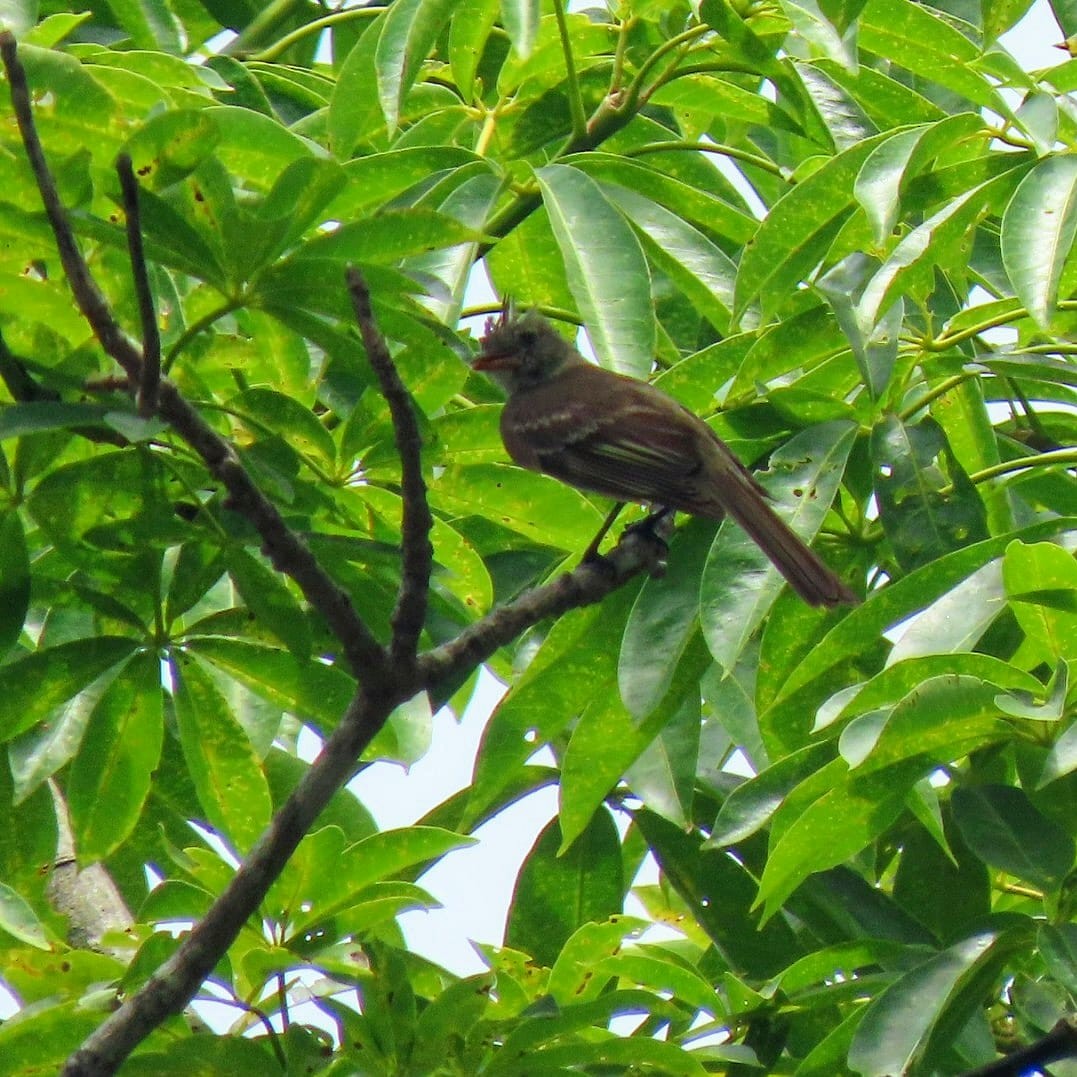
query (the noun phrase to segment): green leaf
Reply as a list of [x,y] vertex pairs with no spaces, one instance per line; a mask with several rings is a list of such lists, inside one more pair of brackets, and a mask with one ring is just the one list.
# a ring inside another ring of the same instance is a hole
[[[341,65],[328,110],[327,125],[330,148],[338,160],[343,161],[350,157],[361,139],[370,137],[379,127],[383,127],[383,118],[378,91],[379,84],[375,70],[375,58],[387,12],[381,12],[366,23],[358,40],[351,49]],[[345,196],[362,189],[365,185],[350,184]],[[376,185],[367,197],[376,196],[380,189]]]
[[891,626],[903,620],[913,611],[923,608],[978,568],[1003,554],[1012,540],[1034,541],[1077,528],[1077,518],[1064,517],[1037,523],[1013,533],[977,543],[940,558],[881,590],[870,593],[866,602],[849,613],[814,647],[789,676],[776,701],[780,702],[851,655],[859,654],[866,639],[875,639]]
[[172,511],[165,471],[150,453],[134,449],[106,453],[50,470],[35,487],[26,502],[30,514],[52,540],[63,546],[129,550],[153,543],[165,543],[174,536],[187,537]]
[[734,262],[699,230],[685,222],[682,217],[634,191],[611,184],[603,184],[602,191],[620,209],[639,235],[648,256],[684,293],[693,306],[721,333],[728,333],[733,300],[733,288],[737,270]]
[[345,223],[338,228],[308,241],[280,267],[297,266],[301,272],[305,264],[316,259],[328,259],[341,262],[369,262],[375,264],[391,264],[405,257],[470,241],[476,238],[474,231],[452,217],[428,209],[411,208],[399,210],[387,210],[373,218]]
[[48,647],[14,659],[0,668],[0,696],[5,702],[4,711],[7,717],[0,731],[0,740],[8,740],[48,719],[52,713],[88,687],[96,680],[125,661],[137,647],[136,640],[120,637],[96,636]]
[[27,613],[30,598],[31,572],[25,535],[20,515],[14,511],[0,512],[0,657],[6,655],[19,639]]
[[[1012,610],[1035,653],[1053,668],[1058,660],[1077,658],[1077,612],[1071,603],[1077,595],[1077,563],[1072,555],[1061,547],[1049,542],[1030,543],[1014,542],[1007,548],[1003,564],[1003,577]],[[1059,597],[1068,596],[1071,602],[1051,601],[1047,597],[1053,593]]]
[[[637,791],[642,798],[647,790],[659,801],[650,807],[674,818],[682,817],[690,800],[698,743],[698,699],[687,687],[695,684],[708,660],[699,638],[687,648],[682,673],[682,688],[671,691],[664,701],[644,723],[638,725],[626,711],[617,694],[608,691],[595,672],[591,681],[591,698],[574,729],[562,762],[560,817],[564,843],[570,843],[624,774],[638,763],[648,748],[653,749],[649,768],[642,772],[646,787]],[[677,734],[694,715],[695,729],[678,739]],[[654,741],[673,722],[667,741]],[[671,750],[678,756],[675,770],[668,769],[674,761]]]
[[301,663],[289,652],[263,644],[220,637],[199,636],[186,639],[184,644],[190,652],[209,662],[267,700],[305,720],[311,720],[327,730],[336,726],[354,693],[356,682],[338,667],[315,662]]
[[967,264],[972,242],[969,232],[983,213],[986,204],[1016,179],[1011,172],[1002,174],[964,192],[919,224],[900,240],[865,287],[857,307],[858,317],[863,325],[874,325],[897,298],[906,296],[922,300],[934,291],[936,271],[940,265],[957,269]]
[[[727,522],[722,525],[705,566],[700,587],[700,619],[707,644],[716,661],[725,669],[733,668],[741,651],[766,615],[783,583],[780,576],[761,551],[742,530]],[[792,513],[785,512],[786,522],[807,542],[816,534],[833,500],[855,437],[855,428],[842,421],[818,425],[800,433],[772,455],[770,471],[757,476],[777,505],[792,506]]]
[[711,984],[694,970],[685,967],[656,947],[645,952],[639,947],[602,959],[595,978],[601,978],[602,973],[612,974],[625,981],[641,986],[658,994],[664,994],[699,1011],[717,1017],[725,1015],[725,1008],[722,998]]
[[551,226],[566,267],[569,286],[578,306],[601,364],[608,369],[637,377],[647,377],[653,364],[656,333],[650,294],[650,277],[643,251],[630,225],[603,195],[600,187],[584,173],[566,165],[549,165],[536,172]]
[[292,592],[279,576],[240,547],[231,546],[226,549],[224,563],[244,603],[259,623],[282,642],[300,662],[308,661],[311,651],[311,633],[307,616]]
[[498,17],[500,5],[499,0],[479,0],[469,4],[466,9],[458,9],[452,20],[449,38],[448,57],[454,81],[462,99],[470,102],[476,98],[476,76],[485,54],[491,45],[490,36]]
[[942,16],[925,7],[896,0],[869,0],[860,19],[860,47],[922,78],[927,83],[941,85],[979,106],[987,108],[1006,117],[1009,112],[991,80],[978,70],[979,47]]
[[0,883],[0,929],[22,942],[41,950],[49,949],[49,942],[42,924],[30,906],[18,893],[5,883]]
[[1052,976],[1071,993],[1077,992],[1077,925],[1070,923],[1055,924],[1045,923],[1038,928],[1038,948]]
[[0,1027],[0,1054],[3,1058],[5,1068],[10,1074],[36,1077],[40,1074],[59,1072],[70,1053],[76,1050],[101,1022],[101,1014],[87,1008],[81,1000],[59,1005],[44,1005],[21,1015],[19,1020],[7,1020]]
[[423,63],[456,5],[452,0],[403,0],[390,7],[381,26],[374,57],[379,99],[390,133],[396,130],[404,100],[415,82]]
[[1052,782],[1077,770],[1077,723],[1072,723],[1056,740],[1047,756],[1037,788],[1042,788]]
[[993,44],[1004,33],[1018,24],[1031,7],[1033,0],[983,0],[984,47]]
[[[697,693],[690,693],[664,724],[658,734],[625,771],[626,781],[632,790],[649,809],[683,826],[688,826],[692,811],[693,787],[700,760],[701,722],[700,703]],[[696,670],[689,666],[685,674],[685,682],[695,676]],[[697,648],[703,652],[701,640]]]
[[972,750],[1006,738],[1011,732],[1010,725],[998,717],[994,686],[970,677],[947,674],[927,679],[902,698],[892,710],[870,711],[846,728],[839,742],[841,754],[860,773],[875,771],[918,756],[928,757],[939,763],[953,762]]
[[775,310],[821,261],[854,208],[853,185],[864,163],[873,151],[888,136],[880,135],[862,141],[830,159],[778,201],[763,220],[742,256],[736,283],[734,318],[739,319],[748,307],[758,300],[765,314]]
[[738,843],[764,827],[783,802],[786,795],[833,757],[833,747],[825,743],[816,743],[787,755],[737,787],[724,801],[705,844],[704,849],[719,848]]
[[601,617],[596,609],[577,610],[556,620],[522,676],[499,703],[485,729],[478,754],[465,819],[469,825],[481,816],[511,781],[513,775],[538,748],[557,735],[585,706],[597,686],[601,691],[612,678],[612,658],[628,610],[617,610],[617,598],[611,595],[611,602],[603,607]]
[[1040,813],[1022,789],[1003,785],[964,786],[955,790],[952,799],[954,819],[969,849],[990,866],[1049,891],[1057,890],[1073,865],[1075,850],[1074,839],[1057,824]]
[[[602,183],[633,191],[670,210],[706,235],[724,237],[739,245],[746,243],[754,233],[757,223],[751,216],[703,187],[694,185],[687,179],[673,176],[641,162],[609,153],[594,152],[573,155],[573,165]],[[722,82],[723,87],[736,89],[738,108],[746,101],[765,104],[766,108],[777,112],[771,103]],[[651,99],[657,103],[663,92],[692,81],[691,75],[670,84]],[[743,111],[737,111],[736,116],[743,119]]]
[[982,932],[963,940],[905,974],[881,993],[869,1006],[856,1032],[848,1055],[848,1065],[865,1077],[886,1077],[891,1074],[915,1072],[934,1030],[943,1020],[964,982],[970,979],[978,966],[992,959],[991,952],[999,937],[989,932]]
[[[700,579],[705,561],[714,539],[714,525],[708,521],[694,520],[678,529],[672,541],[667,571],[663,576],[645,580],[632,608],[621,645],[618,663],[618,685],[620,696],[630,713],[638,720],[646,718],[660,703],[667,693],[682,656],[698,624]],[[662,647],[656,647],[654,640],[662,640]]]
[[1058,722],[1065,714],[1065,704],[1068,694],[1069,668],[1065,661],[1059,660],[1048,684],[1042,690],[1039,686],[1031,692],[1017,690],[996,695],[994,703],[1004,713],[1014,717],[1047,722]]
[[67,795],[76,848],[82,863],[90,863],[109,856],[129,835],[139,819],[160,757],[163,733],[163,698],[159,657],[153,651],[136,654],[111,683],[94,708],[68,780]]
[[692,916],[704,930],[734,974],[756,980],[776,975],[802,954],[802,948],[788,924],[782,918],[774,918],[761,925],[749,909],[756,892],[756,882],[744,865],[723,851],[701,849],[702,837],[696,830],[690,833],[650,812],[642,811],[634,816],[667,881],[687,906]]
[[500,6],[502,22],[517,54],[521,59],[526,59],[531,53],[534,43],[541,14],[541,5],[538,0],[501,0]]
[[863,775],[854,771],[837,778],[832,787],[812,801],[772,844],[760,882],[755,905],[764,904],[763,920],[768,920],[809,875],[841,864],[857,854],[891,825],[903,809],[908,792],[929,768],[928,761],[913,758],[888,768]]
[[192,109],[164,112],[152,117],[128,140],[126,147],[140,186],[159,193],[187,176],[215,149],[219,138],[219,130],[204,111]]
[[899,564],[906,572],[936,560],[947,552],[987,538],[986,513],[977,492],[955,459],[939,426],[928,417],[913,425],[903,423],[897,416],[886,415],[877,423],[872,433],[871,448],[880,519]]
[[973,678],[999,688],[1030,693],[1040,692],[1040,682],[1029,673],[1009,663],[985,654],[960,652],[918,655],[889,663],[886,668],[866,682],[842,689],[820,706],[816,714],[814,733],[852,716],[895,704],[919,686],[943,674]]
[[[448,325],[458,322],[466,290],[471,278],[477,242],[447,248],[409,259],[407,270],[421,274],[427,274],[444,284],[448,298],[442,300],[431,296],[426,304],[431,313],[440,321]],[[439,212],[455,219],[478,235],[482,233],[501,192],[501,181],[494,175],[484,169],[454,189],[438,207]]]
[[894,880],[893,893],[895,900],[932,930],[936,937],[945,942],[961,937],[990,914],[992,890],[990,873],[982,861],[971,853],[954,827],[950,825],[941,833],[930,833],[923,827],[914,829],[904,838],[901,857]]
[[520,871],[509,911],[505,935],[506,945],[529,952],[540,964],[553,966],[573,933],[592,921],[602,921],[621,912],[625,884],[622,867],[619,836],[609,812],[602,810],[594,814],[586,828],[563,853],[560,825],[556,819],[546,825],[525,859]]
[[923,169],[927,163],[958,142],[969,138],[983,128],[983,120],[976,113],[962,113],[932,123],[898,131],[877,146],[864,162],[855,180],[854,193],[873,227],[875,242],[881,247],[890,235],[898,218],[900,203],[909,178]]
[[379,832],[354,843],[347,843],[338,827],[325,827],[311,834],[304,840],[292,862],[272,889],[267,899],[289,923],[294,937],[320,923],[383,895],[374,885],[441,858],[450,851],[472,845],[475,839],[436,827],[415,826]]
[[206,110],[220,130],[221,136],[217,155],[226,169],[246,179],[258,190],[269,191],[292,162],[312,155],[312,145],[275,120],[246,108],[227,106],[218,106]]
[[208,675],[188,656],[174,656],[170,662],[174,694],[176,720],[183,752],[202,808],[209,822],[241,852],[247,851],[267,824],[272,811],[267,782],[246,735]]
[[514,467],[487,464],[449,467],[430,485],[431,502],[448,513],[460,516],[475,514],[485,517],[538,543],[562,550],[581,551],[602,523],[602,513],[585,495],[549,477]]

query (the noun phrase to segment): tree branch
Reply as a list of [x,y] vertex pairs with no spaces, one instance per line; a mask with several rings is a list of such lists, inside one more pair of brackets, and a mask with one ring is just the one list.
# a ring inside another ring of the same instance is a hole
[[586,560],[572,572],[564,574],[549,584],[528,591],[510,603],[496,608],[452,640],[421,655],[419,659],[419,676],[424,687],[431,691],[441,682],[474,668],[528,628],[549,617],[599,602],[630,579],[644,571],[653,575],[662,571],[667,550],[665,540],[673,529],[671,514],[656,523],[652,529],[632,528],[623,533],[616,547],[603,557]]
[[372,693],[363,688],[353,699],[338,726],[313,764],[235,873],[227,887],[170,958],[69,1057],[61,1077],[101,1077],[112,1074],[137,1045],[167,1017],[185,1007],[239,933],[333,794],[353,775],[360,754],[384,724],[394,707],[415,692],[413,685],[397,684],[391,690]]
[[397,450],[400,457],[403,501],[402,514],[402,561],[401,582],[392,618],[391,664],[413,664],[426,614],[433,553],[429,535],[433,523],[427,499],[421,464],[422,441],[409,395],[394,365],[384,338],[374,320],[368,287],[357,268],[348,267],[347,282],[356,317],[368,358],[390,410]]
[[1068,1058],[1077,1058],[1077,1017],[1071,1016],[1062,1019],[1042,1038],[997,1060],[965,1073],[961,1077],[1021,1077],[1042,1071],[1045,1066],[1053,1062]]
[[[182,1011],[236,937],[332,796],[354,772],[358,760],[396,706],[444,678],[473,667],[538,620],[599,601],[639,571],[658,568],[666,548],[659,535],[630,531],[608,558],[587,561],[577,569],[493,612],[454,641],[415,659],[425,614],[432,557],[429,536],[431,521],[421,469],[421,441],[411,403],[373,319],[368,290],[354,269],[347,279],[367,352],[391,412],[401,461],[404,504],[402,581],[393,620],[392,651],[381,648],[350,602],[251,479],[230,444],[215,432],[169,380],[159,382],[158,412],[199,455],[210,472],[228,491],[231,506],[254,524],[275,567],[291,576],[338,637],[361,685],[324,748],[214,904],[173,955],[67,1060],[65,1075],[100,1075],[113,1073],[134,1048],[170,1014]],[[20,128],[75,299],[107,353],[122,367],[130,383],[142,385],[145,353],[154,349],[151,341],[142,350],[123,334],[80,253],[44,157],[31,114],[28,89],[11,34],[0,34],[0,50],[12,87]],[[139,243],[130,244],[144,328],[155,319]],[[137,195],[128,163],[120,165],[126,204],[137,225]]]
[[358,692],[325,746],[217,900],[172,957],[69,1058],[61,1077],[101,1077],[112,1072],[158,1024],[185,1006],[240,932],[332,795],[353,775],[358,758],[384,725],[395,706],[465,668],[470,669],[539,620],[599,601],[641,571],[658,571],[667,550],[662,535],[630,529],[607,556],[587,562],[545,586],[534,589],[508,605],[495,610],[450,643],[424,654],[409,675],[399,676]]
[[104,349],[122,368],[132,384],[137,384],[140,377],[142,356],[137,346],[123,331],[113,316],[106,299],[97,287],[79,250],[53,178],[47,164],[34,122],[25,71],[18,56],[15,38],[10,31],[1,31],[0,36],[0,54],[7,74],[13,106],[22,140],[52,228],[63,268],[80,309]]
[[138,406],[140,415],[147,417],[156,412],[161,371],[161,341],[144,252],[140,217],[139,188],[130,156],[124,152],[117,160],[117,170],[122,190],[129,255],[140,315],[142,346],[141,378],[138,388]]
[[[169,381],[160,382],[158,412],[201,457],[211,473],[228,490],[230,507],[246,516],[260,534],[266,554],[277,569],[294,579],[310,604],[324,616],[343,647],[346,659],[357,677],[383,677],[386,653],[355,610],[348,595],[331,579],[298,536],[285,523],[276,507],[261,493],[227,441],[217,434]],[[134,385],[142,382],[143,352],[122,332],[81,255],[47,163],[34,125],[25,73],[18,58],[14,37],[6,31],[0,33],[0,52],[8,77],[20,132],[60,252],[62,264],[76,301],[107,354],[119,364]]]

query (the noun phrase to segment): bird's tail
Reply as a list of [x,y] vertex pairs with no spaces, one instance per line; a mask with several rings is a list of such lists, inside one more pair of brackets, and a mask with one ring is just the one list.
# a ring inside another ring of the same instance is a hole
[[724,470],[733,489],[723,489],[721,503],[726,513],[738,523],[762,550],[803,600],[812,606],[830,606],[859,603],[859,598],[791,529],[774,511],[766,500],[767,494],[750,473],[729,453],[727,458],[735,463],[732,473],[728,466]]

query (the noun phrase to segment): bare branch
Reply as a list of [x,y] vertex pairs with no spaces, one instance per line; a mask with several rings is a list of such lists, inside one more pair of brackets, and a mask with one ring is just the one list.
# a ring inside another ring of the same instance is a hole
[[21,137],[55,237],[62,265],[77,303],[104,349],[122,368],[132,383],[136,385],[140,377],[142,357],[137,346],[123,331],[114,318],[106,300],[98,288],[78,247],[65,210],[49,168],[34,124],[28,86],[24,70],[17,54],[15,38],[9,30],[0,33],[0,54],[8,77],[13,105]]
[[1047,1064],[1069,1058],[1077,1058],[1077,1017],[1070,1016],[1059,1020],[1049,1033],[1033,1043],[991,1063],[966,1072],[962,1077],[1021,1077],[1043,1071]]
[[441,682],[465,671],[469,671],[488,658],[500,647],[518,637],[524,630],[549,617],[561,615],[569,610],[597,603],[640,572],[657,573],[662,569],[667,550],[665,541],[672,529],[672,515],[655,524],[653,529],[627,529],[614,549],[602,557],[585,560],[579,567],[548,584],[528,591],[512,602],[497,608],[447,643],[421,655],[419,661],[419,674],[425,688],[433,689]]
[[400,589],[392,618],[393,636],[390,649],[392,663],[413,664],[426,613],[433,552],[429,537],[432,523],[421,466],[421,439],[410,398],[393,362],[384,338],[374,320],[368,287],[356,267],[348,267],[347,280],[357,321],[368,357],[390,410],[397,449],[400,457],[403,504],[402,527],[402,568]]
[[139,187],[130,156],[124,152],[117,160],[117,169],[123,196],[128,246],[133,278],[139,309],[142,338],[142,366],[138,394],[139,414],[146,418],[156,412],[161,372],[161,341],[144,252],[140,218]]

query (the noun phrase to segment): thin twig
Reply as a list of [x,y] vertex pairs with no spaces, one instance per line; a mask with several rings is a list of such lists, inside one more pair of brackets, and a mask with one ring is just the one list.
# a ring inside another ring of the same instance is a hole
[[144,251],[140,217],[139,188],[130,156],[124,152],[117,158],[117,170],[122,191],[126,222],[126,230],[133,280],[139,307],[142,341],[142,367],[138,393],[138,407],[140,415],[147,418],[156,412],[161,371],[161,340]]
[[49,170],[34,122],[25,71],[18,57],[15,38],[10,31],[1,31],[0,36],[0,54],[8,77],[13,107],[23,143],[42,198],[43,204],[55,236],[62,265],[79,307],[104,349],[122,368],[132,384],[137,384],[140,376],[142,357],[137,346],[123,331],[114,318],[107,302],[95,283],[79,250],[54,181]]
[[348,267],[347,282],[359,328],[367,355],[391,414],[396,445],[401,464],[402,508],[402,566],[400,587],[392,618],[391,664],[413,664],[426,614],[433,554],[430,538],[432,522],[421,466],[421,437],[410,398],[393,362],[384,338],[373,319],[369,289],[356,267]]

